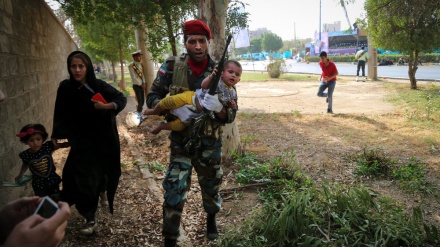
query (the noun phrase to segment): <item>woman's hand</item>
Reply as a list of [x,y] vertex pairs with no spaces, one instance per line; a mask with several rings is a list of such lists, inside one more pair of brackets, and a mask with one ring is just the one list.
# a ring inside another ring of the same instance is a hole
[[100,110],[110,110],[115,109],[115,107],[113,103],[102,103],[101,101],[93,100],[93,99],[91,100],[94,104],[95,109]]

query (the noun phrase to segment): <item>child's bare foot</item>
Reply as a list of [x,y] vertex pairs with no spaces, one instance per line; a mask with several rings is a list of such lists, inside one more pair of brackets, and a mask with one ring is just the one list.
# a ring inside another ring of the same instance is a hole
[[160,127],[160,126],[158,126],[156,127],[149,132],[156,135],[162,130]]

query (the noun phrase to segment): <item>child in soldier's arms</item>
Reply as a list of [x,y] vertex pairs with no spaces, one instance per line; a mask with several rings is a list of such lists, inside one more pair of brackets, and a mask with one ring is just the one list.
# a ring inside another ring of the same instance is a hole
[[[187,91],[171,96],[169,96],[163,99],[156,105],[154,109],[148,109],[144,111],[143,115],[158,115],[162,113],[166,110],[175,109],[187,104],[192,105],[196,107],[197,112],[202,112],[203,108],[203,104],[202,102],[209,89],[212,78],[214,78],[217,71],[216,68],[212,74],[207,77],[202,81],[201,88],[195,91]],[[237,109],[237,94],[235,86],[240,80],[242,72],[241,64],[237,61],[233,60],[229,60],[225,62],[224,69],[221,73],[221,80],[218,85],[217,92],[219,97],[219,101],[226,107]],[[154,134],[158,134],[162,130],[182,131],[188,125],[179,119],[175,120],[170,122],[162,122],[150,132]]]

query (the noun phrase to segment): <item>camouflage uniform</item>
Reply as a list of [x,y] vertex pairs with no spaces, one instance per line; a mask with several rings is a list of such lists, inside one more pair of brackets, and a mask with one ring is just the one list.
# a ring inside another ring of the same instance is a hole
[[[221,208],[221,198],[218,192],[222,181],[223,173],[221,165],[222,131],[224,124],[233,122],[236,114],[236,110],[227,108],[228,116],[226,120],[214,119],[209,119],[204,126],[204,131],[201,141],[200,148],[193,154],[186,152],[184,147],[191,135],[191,125],[181,131],[172,131],[169,137],[171,142],[170,147],[170,163],[164,180],[162,185],[165,190],[163,209],[163,236],[170,239],[177,239],[179,235],[179,230],[182,210],[186,201],[187,193],[191,184],[191,176],[193,166],[197,174],[198,179],[202,192],[203,207],[207,213],[216,214]],[[173,82],[172,78],[175,73],[175,59],[179,59],[179,57],[171,57],[160,67],[155,80],[147,96],[147,104],[149,108],[153,108],[159,101],[167,95],[169,91],[169,87]],[[186,76],[188,89],[194,91],[201,87],[201,83],[203,79],[211,74],[215,66],[215,62],[209,56],[209,63],[206,69],[198,78],[194,78],[191,70],[188,66],[184,67],[187,72]]]

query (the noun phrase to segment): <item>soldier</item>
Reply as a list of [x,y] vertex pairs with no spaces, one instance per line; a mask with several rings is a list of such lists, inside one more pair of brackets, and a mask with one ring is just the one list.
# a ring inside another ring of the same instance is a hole
[[[179,233],[182,212],[190,185],[191,174],[194,166],[202,192],[203,207],[207,214],[207,239],[212,240],[217,239],[218,235],[215,216],[221,208],[221,198],[218,192],[222,181],[223,173],[221,165],[222,131],[224,124],[234,122],[236,110],[222,105],[217,95],[206,94],[204,98],[204,107],[215,113],[215,119],[209,119],[205,123],[203,136],[200,138],[199,147],[195,153],[189,153],[185,147],[191,137],[192,125],[181,131],[172,131],[169,136],[170,142],[170,164],[162,185],[165,190],[163,206],[163,232],[165,246],[175,246]],[[157,76],[147,96],[147,106],[152,109],[169,93],[173,95],[186,90],[194,91],[201,87],[202,81],[212,73],[216,62],[208,55],[208,48],[211,32],[208,26],[200,20],[192,20],[184,23],[183,29],[184,33],[184,43],[187,53],[177,57],[169,57],[158,71]],[[182,122],[189,122],[194,115],[189,104],[170,111],[175,116],[180,118]]]
[[129,69],[130,76],[132,80],[133,89],[135,93],[137,103],[137,107],[136,111],[142,114],[142,110],[145,98],[145,91],[144,93],[145,85],[145,79],[142,70],[141,59],[142,61],[142,54],[140,50],[137,51],[132,53],[132,56],[134,60],[128,67]]

